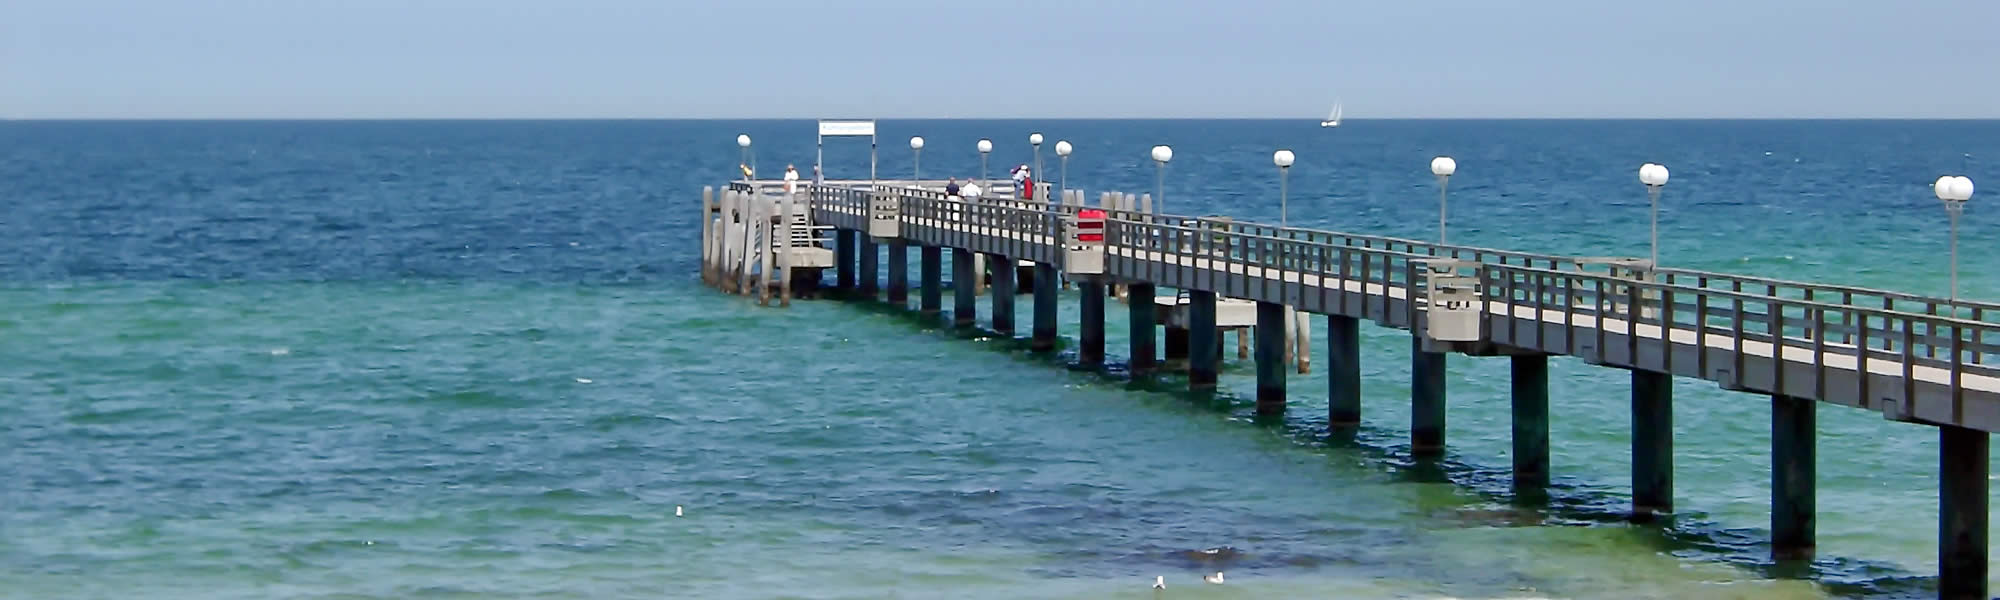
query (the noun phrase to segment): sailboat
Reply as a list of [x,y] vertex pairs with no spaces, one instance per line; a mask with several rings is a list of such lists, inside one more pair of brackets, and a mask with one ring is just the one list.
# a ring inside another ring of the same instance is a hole
[[1340,125],[1342,110],[1342,106],[1340,101],[1336,99],[1328,118],[1320,123],[1322,127],[1336,127]]

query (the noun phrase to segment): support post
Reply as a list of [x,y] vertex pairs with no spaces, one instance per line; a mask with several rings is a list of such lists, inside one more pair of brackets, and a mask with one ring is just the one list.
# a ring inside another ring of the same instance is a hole
[[924,245],[919,248],[920,276],[920,313],[926,315],[938,315],[941,311],[942,248],[936,246]]
[[1672,497],[1673,463],[1672,377],[1667,374],[1634,369],[1631,373],[1633,510],[1635,517],[1645,518],[1655,514],[1667,514],[1673,511]]
[[1360,340],[1360,322],[1356,317],[1329,314],[1327,318],[1328,344],[1329,424],[1334,427],[1357,427],[1361,417]]
[[794,195],[786,194],[780,202],[779,218],[773,247],[778,268],[778,284],[781,290],[780,299],[780,307],[789,307],[792,296],[791,246],[793,231],[793,221],[794,211],[798,209],[794,204]]
[[1097,281],[1079,282],[1081,305],[1081,343],[1078,354],[1082,363],[1092,365],[1100,364],[1104,361],[1105,339],[1105,284]]
[[1183,327],[1167,326],[1164,332],[1164,360],[1161,367],[1168,370],[1186,370],[1189,353],[1189,329]]
[[879,245],[872,238],[864,233],[857,232],[859,239],[858,249],[860,255],[859,292],[866,300],[871,301],[877,300],[880,283],[879,263],[880,255]]
[[1940,429],[1940,447],[1939,597],[1947,599],[1986,599],[1988,572],[1988,487],[1990,435],[1983,431],[1944,425]]
[[1286,346],[1290,339],[1287,333],[1289,316],[1283,304],[1273,302],[1257,301],[1256,308],[1255,358],[1257,377],[1256,414],[1262,416],[1283,415],[1286,405],[1286,367],[1285,360]]
[[1771,519],[1773,558],[1779,560],[1800,560],[1812,558],[1816,544],[1816,443],[1815,414],[1817,400],[1776,395],[1772,399],[1772,460]]
[[1128,310],[1130,321],[1130,350],[1129,371],[1135,377],[1151,373],[1156,369],[1157,353],[1155,346],[1155,302],[1156,286],[1151,283],[1134,283],[1129,285]]
[[1219,366],[1221,344],[1216,324],[1216,293],[1209,291],[1189,290],[1190,302],[1189,309],[1190,321],[1188,333],[1189,339],[1189,384],[1192,389],[1212,388],[1216,386]]
[[701,278],[703,282],[712,285],[714,284],[712,241],[714,190],[713,186],[704,186],[702,191],[701,224]]
[[1516,490],[1538,489],[1548,486],[1550,475],[1548,401],[1548,356],[1542,353],[1511,356],[1512,435],[1513,481]]
[[901,239],[890,240],[888,247],[888,281],[887,298],[889,302],[900,308],[907,308],[908,292],[908,243]]
[[759,304],[766,306],[770,305],[772,283],[774,283],[774,267],[775,231],[771,218],[775,203],[759,201],[755,224],[760,240],[757,258],[759,269],[757,281]]
[[851,230],[835,229],[836,249],[836,287],[843,292],[852,291],[855,285],[855,265],[858,252],[856,246],[856,239],[861,233]]
[[1058,331],[1058,292],[1057,287],[1059,278],[1054,264],[1037,262],[1035,266],[1034,284],[1034,308],[1031,347],[1033,351],[1049,351],[1055,348]]
[[1421,334],[1412,332],[1412,420],[1411,429],[1412,455],[1420,457],[1436,457],[1443,455],[1446,435],[1446,354],[1425,351]]
[[992,327],[995,332],[1011,337],[1015,331],[1014,317],[1016,300],[1015,295],[1016,270],[1012,268],[1014,261],[1006,257],[997,255],[989,255],[987,263],[994,267],[991,271],[993,288],[991,296]]
[[953,248],[952,252],[953,260],[954,306],[953,323],[955,327],[970,327],[976,323],[976,297],[974,291],[974,282],[980,277],[974,267],[974,253],[965,249]]

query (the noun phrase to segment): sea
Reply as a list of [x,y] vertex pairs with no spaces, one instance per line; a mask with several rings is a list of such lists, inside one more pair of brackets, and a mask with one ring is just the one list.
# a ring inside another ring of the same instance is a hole
[[[1930,183],[1956,173],[2000,190],[2000,121],[1378,120],[1354,118],[1333,129],[1303,120],[881,120],[878,138],[817,138],[814,121],[0,121],[0,598],[1882,598],[1935,596],[1939,445],[1936,430],[1830,404],[1818,410],[1818,556],[1807,565],[1769,560],[1770,399],[1688,379],[1675,381],[1675,515],[1655,524],[1629,522],[1629,379],[1564,357],[1550,364],[1553,487],[1537,499],[1511,491],[1506,359],[1450,357],[1448,455],[1438,462],[1410,458],[1408,333],[1363,326],[1363,426],[1353,435],[1327,431],[1325,370],[1289,376],[1289,413],[1279,421],[1253,419],[1254,368],[1230,351],[1217,393],[1189,394],[1182,375],[1129,376],[1123,319],[1111,319],[1108,366],[1078,364],[1076,292],[1062,292],[1062,351],[1034,354],[1020,338],[953,329],[879,301],[816,299],[770,308],[699,284],[699,198],[750,161],[766,176],[819,163],[833,179],[926,177],[998,178],[1022,164],[1071,189],[1157,193],[1165,212],[1279,220],[1278,148],[1296,152],[1283,210],[1294,225],[1427,240],[1439,234],[1432,156],[1453,156],[1448,228],[1453,243],[1553,254],[1645,257],[1652,206],[1635,173],[1643,162],[1667,165],[1671,178],[1658,200],[1659,255],[1666,266],[1946,295],[1951,222]],[[2000,301],[2000,219],[1978,192],[1958,224],[1960,296]],[[1163,168],[1147,152],[1164,143],[1175,153]],[[977,140],[995,141],[983,170]]]

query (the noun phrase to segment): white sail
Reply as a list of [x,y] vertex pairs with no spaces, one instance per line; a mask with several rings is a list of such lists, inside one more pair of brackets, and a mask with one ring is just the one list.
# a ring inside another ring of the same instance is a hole
[[1342,113],[1342,103],[1336,99],[1328,118],[1320,123],[1324,127],[1336,127],[1340,124]]

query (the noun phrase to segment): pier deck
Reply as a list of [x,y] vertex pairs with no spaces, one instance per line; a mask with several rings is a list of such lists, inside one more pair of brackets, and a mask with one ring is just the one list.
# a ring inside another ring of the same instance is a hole
[[[1104,285],[1126,285],[1143,296],[1163,287],[1184,293],[1132,299],[1133,372],[1155,365],[1153,327],[1167,321],[1172,360],[1175,326],[1182,326],[1191,387],[1215,384],[1217,302],[1244,301],[1257,339],[1258,413],[1283,414],[1287,400],[1280,345],[1292,309],[1327,318],[1329,424],[1349,428],[1360,421],[1357,321],[1412,331],[1411,451],[1421,457],[1442,453],[1446,355],[1505,356],[1514,361],[1515,481],[1520,488],[1547,485],[1547,357],[1560,355],[1631,372],[1634,518],[1672,512],[1672,377],[1693,377],[1733,390],[1765,395],[1773,416],[1773,554],[1783,560],[1811,557],[1813,542],[1813,404],[1824,402],[1879,412],[1885,419],[1935,426],[1940,430],[1940,597],[1985,597],[1988,434],[2000,428],[2000,305],[1851,287],[1663,268],[1640,259],[1543,255],[1302,228],[1282,228],[1219,217],[1162,215],[1105,197],[1102,243],[1071,236],[1085,203],[1081,191],[1062,191],[1054,202],[985,197],[973,203],[944,195],[936,182],[828,182],[802,191],[812,221],[860,238],[924,248],[925,311],[937,310],[937,253],[949,248],[958,266],[980,255],[1035,264],[1036,349],[1053,348],[1054,281],[1059,270],[1082,285],[1083,331],[1079,357],[1087,362],[1103,359]],[[976,305],[962,283],[953,320],[969,326]],[[994,328],[1012,334],[1012,301],[995,301]],[[732,192],[762,195],[769,184],[735,182]],[[1081,274],[1067,263],[1088,252]],[[905,265],[890,264],[892,286]]]

